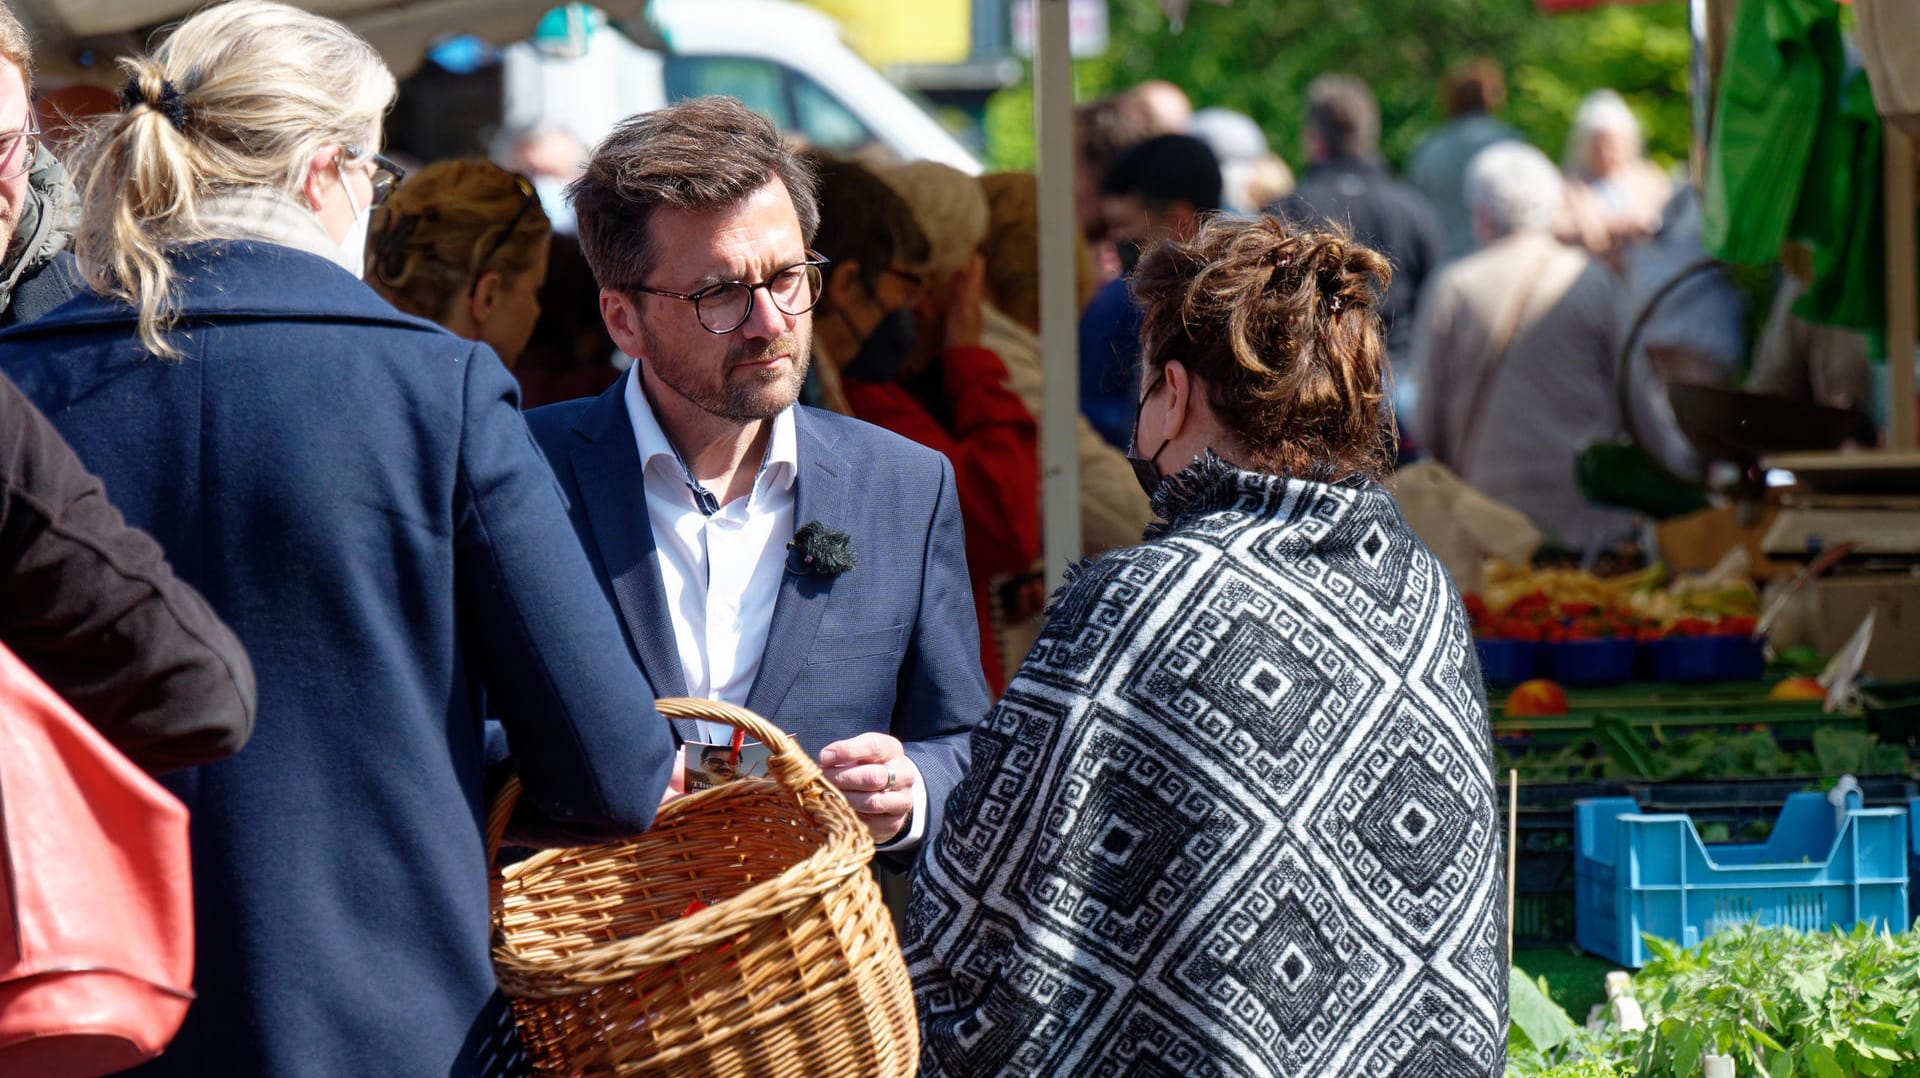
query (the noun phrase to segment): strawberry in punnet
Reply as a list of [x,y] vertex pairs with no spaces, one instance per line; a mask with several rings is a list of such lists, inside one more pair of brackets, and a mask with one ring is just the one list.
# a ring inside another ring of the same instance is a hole
[[1517,599],[1508,608],[1506,612],[1511,617],[1530,617],[1549,614],[1552,609],[1552,601],[1544,591],[1535,590]]
[[1483,598],[1476,593],[1469,593],[1462,597],[1463,605],[1469,616],[1471,624],[1478,629],[1488,623],[1490,616],[1489,611]]
[[1508,616],[1495,623],[1492,636],[1497,639],[1530,642],[1539,642],[1542,638],[1542,626],[1530,620]]

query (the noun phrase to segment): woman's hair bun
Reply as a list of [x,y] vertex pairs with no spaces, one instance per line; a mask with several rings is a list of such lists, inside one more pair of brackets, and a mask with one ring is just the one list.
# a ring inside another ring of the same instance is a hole
[[1209,404],[1239,442],[1245,460],[1275,474],[1328,479],[1351,475],[1378,476],[1391,466],[1391,410],[1385,399],[1386,359],[1376,301],[1393,277],[1388,260],[1338,227],[1306,228],[1270,215],[1254,219],[1214,217],[1189,241],[1160,244],[1143,257],[1133,276],[1133,292],[1143,311],[1142,354],[1148,371],[1176,359],[1207,383]]

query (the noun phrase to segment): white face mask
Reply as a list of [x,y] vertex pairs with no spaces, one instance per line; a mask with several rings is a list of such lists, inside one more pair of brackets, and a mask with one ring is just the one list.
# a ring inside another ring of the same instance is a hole
[[565,235],[574,235],[577,229],[573,210],[565,196],[566,181],[555,177],[545,176],[535,178],[531,181],[542,209],[548,218],[553,231]]
[[371,202],[364,209],[360,207],[352,192],[351,186],[342,169],[339,174],[349,205],[355,210],[356,216],[345,237],[340,241],[338,253],[334,261],[357,278],[363,278],[365,250],[372,208]]

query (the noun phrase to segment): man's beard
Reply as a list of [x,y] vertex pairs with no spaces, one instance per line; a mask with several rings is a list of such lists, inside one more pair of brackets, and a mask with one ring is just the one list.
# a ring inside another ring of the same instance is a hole
[[[648,356],[656,358],[652,373],[676,393],[715,417],[742,423],[772,418],[796,403],[810,364],[810,341],[799,333],[789,332],[759,346],[739,341],[728,348],[718,382],[699,379],[699,371],[689,371],[674,363],[657,362],[664,353],[653,335],[643,332]],[[790,370],[740,370],[741,365],[785,353],[790,359]]]
[[9,260],[14,253],[13,246],[18,236],[19,227],[27,199],[33,197],[31,190],[23,186],[19,199],[6,206],[4,212],[0,212],[0,260]]

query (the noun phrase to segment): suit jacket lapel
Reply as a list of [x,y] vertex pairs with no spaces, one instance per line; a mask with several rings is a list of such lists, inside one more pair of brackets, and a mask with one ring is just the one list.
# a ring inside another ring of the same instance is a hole
[[[806,662],[830,595],[832,578],[783,572],[761,665],[745,707],[772,720]],[[843,531],[852,531],[847,518],[851,477],[849,463],[822,439],[806,409],[795,409],[798,464],[796,487],[795,530],[812,520]]]
[[656,694],[663,697],[685,696],[686,690],[673,625],[666,604],[646,502],[642,468],[624,398],[625,377],[601,395],[575,429],[583,439],[572,446],[571,459],[582,502],[591,527],[604,578],[608,581],[628,637]]

